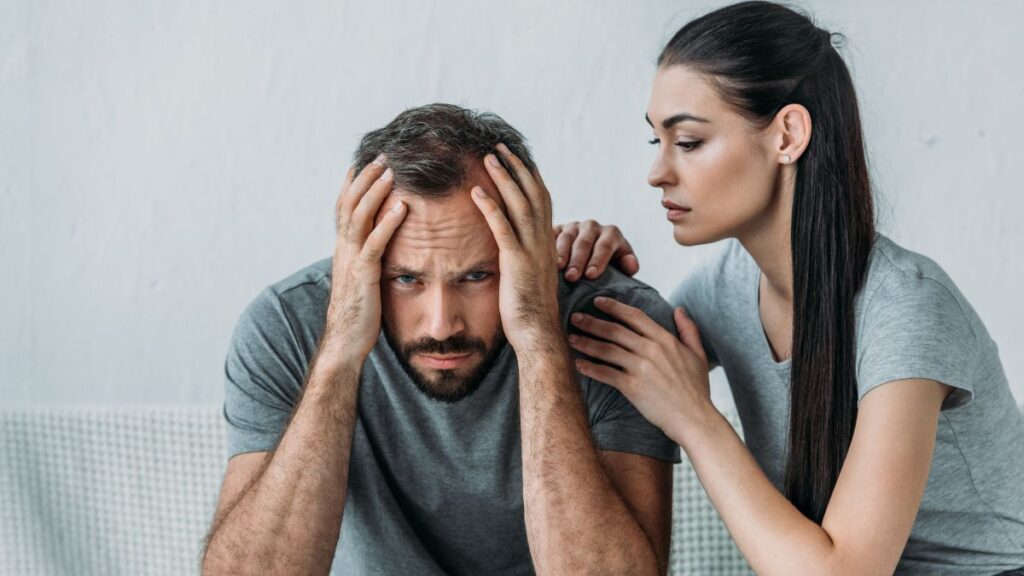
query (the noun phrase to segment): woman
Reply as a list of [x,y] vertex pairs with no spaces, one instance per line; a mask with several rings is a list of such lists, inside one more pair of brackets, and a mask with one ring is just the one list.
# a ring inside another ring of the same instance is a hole
[[[612,300],[597,299],[596,307],[622,324],[576,314],[572,322],[589,336],[572,336],[580,372],[620,389],[648,419],[681,445],[742,553],[759,574],[878,574],[883,573],[994,574],[1024,567],[1024,423],[1011,395],[992,339],[955,285],[936,264],[876,233],[856,96],[848,71],[832,44],[832,35],[793,10],[765,2],[747,2],[717,10],[684,26],[662,51],[647,113],[658,151],[648,182],[661,190],[676,243],[691,245],[732,238],[720,257],[691,274],[673,294],[678,334],[670,334],[638,310]],[[614,254],[626,272],[635,272],[638,263],[614,228],[565,226],[559,241],[560,265],[570,264],[569,280],[578,278],[588,258],[587,276],[594,277]],[[745,444],[709,400],[708,370],[718,364],[725,369],[743,425]]]

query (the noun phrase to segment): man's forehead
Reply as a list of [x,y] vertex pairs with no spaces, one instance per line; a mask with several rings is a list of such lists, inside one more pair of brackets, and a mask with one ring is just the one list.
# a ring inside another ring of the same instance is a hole
[[384,259],[386,265],[425,272],[429,269],[443,268],[445,272],[464,269],[479,263],[497,259],[497,247],[489,227],[467,191],[459,190],[440,198],[428,198],[396,190],[388,200],[392,202],[403,201],[408,205],[407,215],[390,240]]

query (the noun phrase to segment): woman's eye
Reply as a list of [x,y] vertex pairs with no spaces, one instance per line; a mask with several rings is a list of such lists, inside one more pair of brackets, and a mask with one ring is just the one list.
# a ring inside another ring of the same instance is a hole
[[684,141],[676,142],[676,146],[680,147],[682,149],[687,152],[691,151],[699,147],[703,142],[699,140],[694,140],[692,141]]
[[489,277],[491,273],[479,271],[477,272],[472,272],[466,275],[466,280],[473,282],[478,282],[483,280]]
[[411,275],[400,275],[393,278],[397,283],[402,285],[406,285],[414,283],[417,279]]

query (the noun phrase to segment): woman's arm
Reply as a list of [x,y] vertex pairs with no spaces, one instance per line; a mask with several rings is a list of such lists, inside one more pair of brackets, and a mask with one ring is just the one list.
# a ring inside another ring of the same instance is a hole
[[770,482],[739,437],[710,402],[706,362],[696,325],[677,309],[678,337],[665,331],[637,309],[606,299],[598,299],[598,308],[621,321],[624,327],[581,314],[572,320],[583,330],[599,335],[608,342],[582,337],[572,338],[573,348],[621,368],[578,360],[577,367],[585,374],[616,387],[649,419],[679,443],[687,453],[701,481],[741,551],[758,574],[824,573],[829,574],[865,574],[892,573],[909,536],[927,482],[940,408],[951,387],[929,380],[900,380],[873,389],[861,401],[853,440],[821,525],[803,516]]

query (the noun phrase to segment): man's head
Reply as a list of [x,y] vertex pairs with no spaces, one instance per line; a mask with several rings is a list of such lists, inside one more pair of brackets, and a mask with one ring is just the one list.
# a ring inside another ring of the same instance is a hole
[[399,198],[408,205],[408,213],[392,238],[383,259],[381,285],[384,334],[419,389],[432,398],[454,403],[474,392],[505,343],[498,306],[498,249],[487,223],[469,196],[473,186],[480,186],[500,202],[500,196],[480,161],[502,142],[530,168],[535,168],[522,135],[499,117],[446,104],[435,104],[406,110],[387,125],[364,136],[355,155],[355,166],[358,172],[382,153],[394,176],[394,190],[379,211],[382,216]]

